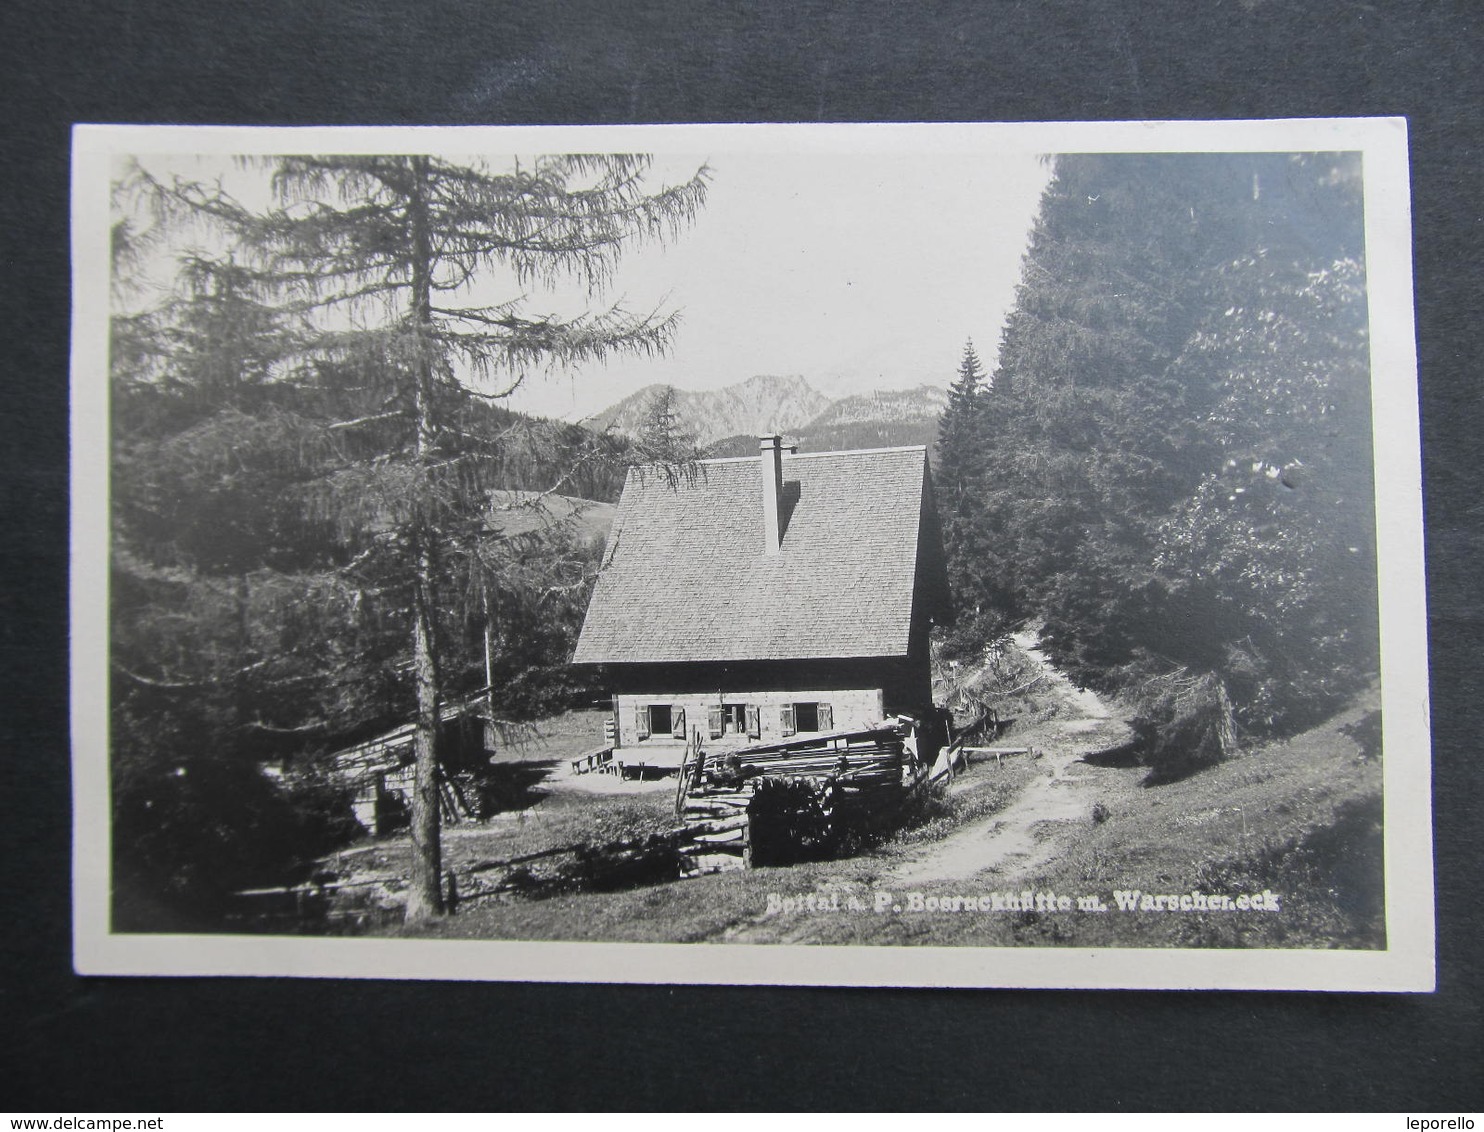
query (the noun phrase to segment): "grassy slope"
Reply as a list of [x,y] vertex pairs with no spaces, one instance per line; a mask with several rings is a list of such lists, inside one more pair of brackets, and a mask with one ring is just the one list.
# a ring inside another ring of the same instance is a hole
[[[1199,891],[1235,895],[1269,889],[1280,897],[1279,913],[1016,913],[921,916],[934,921],[934,942],[991,945],[1286,947],[1384,947],[1380,759],[1362,759],[1359,746],[1340,730],[1375,706],[1368,700],[1290,741],[1267,745],[1181,782],[1145,788],[1135,776],[1105,794],[1106,820],[1053,831],[1061,843],[1056,857],[1030,879],[1033,887],[1067,895],[1098,894],[1112,908],[1114,889],[1177,894]],[[951,886],[940,891],[994,892],[1007,887],[992,876],[980,876],[976,884]]]
[[[480,901],[426,933],[446,937],[628,941],[1110,946],[1383,947],[1379,759],[1361,759],[1358,745],[1339,730],[1375,706],[1369,700],[1289,742],[1268,745],[1182,782],[1149,789],[1140,785],[1141,771],[1103,771],[1101,791],[1105,820],[1045,827],[1058,843],[1056,855],[1030,877],[999,877],[989,872],[966,882],[923,886],[922,895],[978,894],[1032,887],[1068,895],[1099,894],[1111,907],[1114,888],[1164,893],[1273,891],[1280,896],[1280,913],[910,913],[898,915],[855,911],[767,915],[768,895],[838,894],[842,902],[853,896],[869,906],[876,890],[891,886],[892,871],[964,821],[1002,809],[1040,768],[1028,759],[979,766],[946,812],[925,815],[915,827],[855,858],[716,876],[613,893],[583,893],[536,899],[512,897]],[[669,797],[656,796],[583,805],[565,799],[531,820],[449,848],[456,862],[467,854],[504,855],[531,851],[588,827],[596,816],[608,830],[665,820]]]
[[[428,934],[450,937],[519,939],[686,942],[723,941],[740,929],[752,930],[757,917],[766,910],[768,893],[798,894],[817,890],[865,893],[914,847],[943,834],[963,820],[992,812],[1009,803],[1034,769],[1025,762],[987,770],[948,803],[933,803],[916,816],[909,829],[868,853],[846,859],[715,875],[613,893],[578,893],[535,899],[512,897],[485,900],[471,906],[463,913],[424,930]],[[626,800],[624,814],[633,819],[642,813],[661,821],[670,813],[671,797],[666,794]],[[553,823],[544,829],[533,827],[521,841],[523,853],[542,843],[559,844],[554,838],[568,827]]]
[[1138,771],[1111,778],[1103,796],[1107,814],[1103,822],[1045,828],[1059,842],[1057,855],[1031,877],[1011,880],[984,873],[970,882],[925,886],[922,895],[973,895],[1030,888],[1073,896],[1096,893],[1113,908],[1113,889],[1179,894],[1200,891],[1236,895],[1268,889],[1279,896],[1280,913],[1077,912],[921,913],[896,916],[813,916],[788,926],[780,916],[771,938],[833,942],[916,942],[989,946],[1058,945],[1082,947],[1385,947],[1380,825],[1381,768],[1379,759],[1362,759],[1359,746],[1339,730],[1375,706],[1368,700],[1288,742],[1267,745],[1189,779],[1160,787],[1142,787]]
[[[1195,890],[1236,894],[1269,889],[1281,897],[1278,914],[1104,914],[1079,916],[1072,932],[1078,945],[1269,947],[1384,947],[1384,897],[1381,846],[1381,758],[1362,758],[1359,745],[1339,730],[1376,707],[1370,699],[1290,741],[1272,744],[1180,782],[1146,789],[1111,804],[1108,820],[1073,837],[1045,882],[1066,891],[1108,892],[1115,888],[1177,893]],[[1015,926],[1015,942],[1065,942],[1066,928],[1046,917]]]

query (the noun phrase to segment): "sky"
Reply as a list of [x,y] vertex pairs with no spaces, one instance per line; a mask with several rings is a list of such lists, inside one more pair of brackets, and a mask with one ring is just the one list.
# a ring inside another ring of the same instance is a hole
[[623,263],[608,295],[639,311],[659,306],[681,311],[680,331],[668,357],[613,361],[570,374],[531,378],[515,397],[515,407],[573,420],[592,413],[653,382],[689,389],[719,388],[759,374],[801,375],[822,392],[836,396],[929,383],[947,386],[956,375],[964,342],[971,337],[986,367],[992,367],[1005,317],[1011,308],[1026,242],[1049,171],[1035,156],[871,154],[853,155],[722,153],[691,161],[668,157],[655,172],[679,180],[705,161],[713,173],[707,203],[693,228],[667,247],[641,250]]
[[[667,357],[614,358],[568,371],[531,373],[508,402],[514,409],[573,420],[590,416],[649,384],[666,383],[692,390],[720,388],[760,374],[801,376],[831,397],[929,383],[947,387],[956,375],[964,343],[971,338],[987,370],[992,369],[1005,317],[1012,305],[1028,234],[1050,170],[1031,153],[891,152],[819,153],[744,151],[658,157],[652,173],[655,185],[684,181],[704,164],[711,170],[707,202],[692,227],[667,244],[638,247],[625,256],[609,288],[596,297],[582,289],[525,295],[528,313],[572,314],[621,302],[633,312],[678,311],[682,321]],[[155,172],[220,178],[245,204],[265,204],[266,193],[224,157],[145,158]],[[495,278],[479,300],[500,300],[520,294]]]

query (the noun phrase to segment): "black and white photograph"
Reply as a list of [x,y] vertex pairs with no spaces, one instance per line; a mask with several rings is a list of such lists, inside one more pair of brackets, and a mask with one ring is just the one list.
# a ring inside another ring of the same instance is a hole
[[835,985],[1432,990],[1430,749],[1406,126],[1394,118],[1309,121],[980,125],[290,129],[80,126],[73,137],[72,612],[75,963],[81,973]]

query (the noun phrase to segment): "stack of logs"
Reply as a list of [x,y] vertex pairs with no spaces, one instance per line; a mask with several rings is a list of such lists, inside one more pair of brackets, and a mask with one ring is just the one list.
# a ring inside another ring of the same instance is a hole
[[676,813],[682,824],[677,833],[682,875],[686,877],[801,859],[833,848],[844,834],[869,829],[897,815],[906,792],[920,780],[921,769],[906,726],[887,724],[874,728],[812,736],[709,755],[698,745],[682,766],[677,786]]
[[[331,772],[337,782],[354,790],[353,811],[360,824],[373,833],[380,834],[387,831],[383,816],[390,806],[410,807],[415,781],[414,754],[415,724],[407,724],[331,755]],[[449,825],[479,816],[479,804],[458,779],[439,771],[438,790],[441,820]],[[450,740],[473,718],[481,700],[471,700],[444,706],[440,714],[440,722]]]

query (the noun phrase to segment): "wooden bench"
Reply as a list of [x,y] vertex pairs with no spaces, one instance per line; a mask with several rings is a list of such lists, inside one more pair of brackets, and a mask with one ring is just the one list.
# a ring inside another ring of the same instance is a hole
[[572,760],[572,767],[574,774],[582,774],[597,770],[606,769],[613,756],[613,750],[609,747],[605,747],[580,756]]

